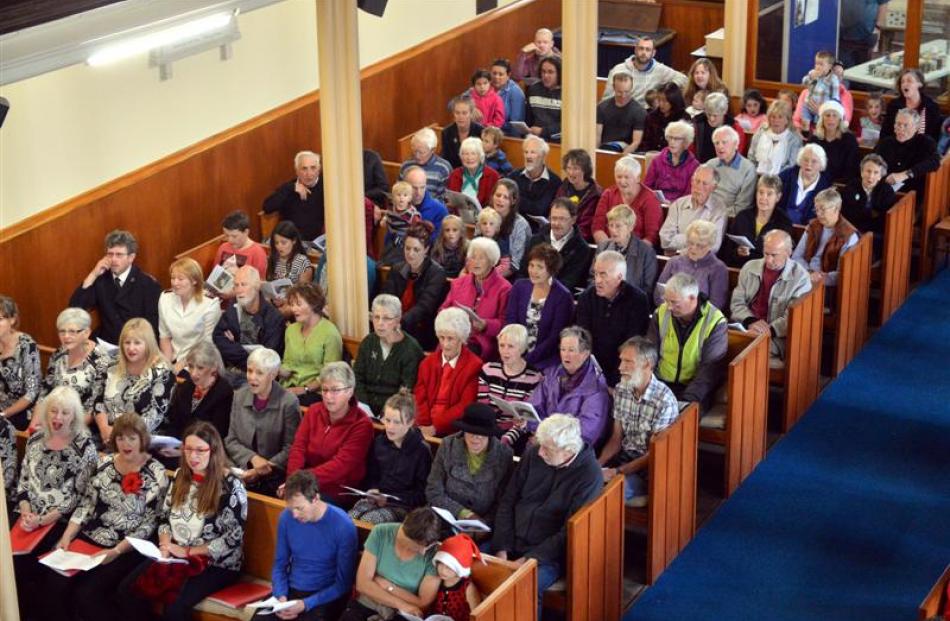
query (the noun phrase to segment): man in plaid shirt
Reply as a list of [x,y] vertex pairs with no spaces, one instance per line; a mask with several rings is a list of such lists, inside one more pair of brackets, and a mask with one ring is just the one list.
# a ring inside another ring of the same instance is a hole
[[648,499],[647,474],[644,468],[648,455],[649,444],[651,436],[672,424],[679,415],[678,403],[672,391],[652,374],[658,359],[657,347],[648,339],[640,336],[629,338],[620,348],[620,381],[614,391],[613,432],[599,459],[603,469],[604,481],[609,480],[619,473],[625,475],[625,500],[629,506],[645,506]]

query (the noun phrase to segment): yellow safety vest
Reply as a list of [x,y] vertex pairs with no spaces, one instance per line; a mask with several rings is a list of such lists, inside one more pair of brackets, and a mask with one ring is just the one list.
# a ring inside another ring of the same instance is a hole
[[715,306],[707,302],[697,309],[700,315],[684,346],[680,344],[677,331],[670,326],[673,319],[666,304],[662,304],[656,311],[659,331],[660,355],[658,370],[658,377],[668,383],[686,383],[692,379],[700,362],[704,342],[720,322],[724,322],[725,318]]

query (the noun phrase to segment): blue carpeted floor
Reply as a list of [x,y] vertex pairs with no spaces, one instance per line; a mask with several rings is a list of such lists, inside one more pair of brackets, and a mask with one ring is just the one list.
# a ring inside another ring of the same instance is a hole
[[822,620],[889,621],[916,619],[917,605],[950,561],[950,270],[944,270],[936,280],[918,289],[837,380],[829,386],[798,425],[772,448],[765,461],[701,529],[694,540],[626,615],[624,621],[748,620],[791,621]]

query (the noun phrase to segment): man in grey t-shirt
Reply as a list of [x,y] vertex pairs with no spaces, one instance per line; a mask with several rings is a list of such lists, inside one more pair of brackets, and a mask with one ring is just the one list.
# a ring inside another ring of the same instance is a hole
[[646,112],[644,108],[632,98],[633,77],[627,70],[617,70],[612,79],[613,97],[598,103],[596,115],[598,148],[626,154],[636,152],[642,139]]

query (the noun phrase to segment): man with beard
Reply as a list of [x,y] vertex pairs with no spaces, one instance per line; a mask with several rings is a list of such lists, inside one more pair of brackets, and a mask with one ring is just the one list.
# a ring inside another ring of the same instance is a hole
[[249,352],[257,347],[272,349],[282,356],[284,347],[284,320],[280,312],[260,295],[261,283],[257,269],[248,265],[238,269],[235,277],[233,290],[235,297],[234,302],[221,317],[213,332],[213,342],[220,352],[226,368],[234,372],[234,378],[238,384],[243,384]]
[[625,476],[625,500],[628,506],[645,506],[648,500],[647,471],[640,468],[648,459],[648,450],[651,437],[673,423],[679,415],[678,403],[672,391],[652,373],[658,361],[658,349],[648,338],[636,336],[627,340],[620,348],[620,380],[614,391],[613,431],[599,458],[603,471],[604,480],[608,481],[619,473]]

